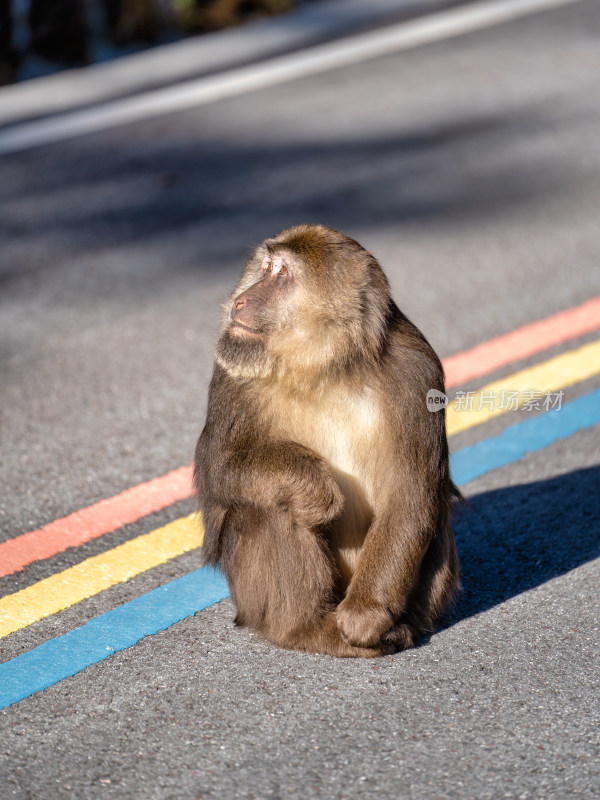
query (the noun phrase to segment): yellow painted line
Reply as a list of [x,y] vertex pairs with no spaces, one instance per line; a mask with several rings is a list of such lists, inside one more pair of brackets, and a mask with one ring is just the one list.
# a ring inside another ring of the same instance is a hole
[[147,534],[135,538],[104,553],[89,558],[74,566],[40,581],[0,600],[0,639],[43,618],[67,608],[112,586],[126,581],[183,553],[202,546],[203,534],[199,515],[194,513],[172,522]]
[[[202,546],[203,534],[199,515],[192,514],[123,544],[19,591],[0,600],[0,638],[16,631],[161,564],[183,553]],[[600,373],[600,339],[487,385],[475,394],[473,406],[478,406],[478,397],[489,395],[495,397],[493,407],[470,411],[457,410],[456,403],[447,408],[447,426],[449,435],[455,434],[486,421],[508,410],[500,407],[503,392],[519,392],[523,401],[526,391],[553,392]]]
[[510,375],[484,386],[473,394],[471,408],[465,396],[456,399],[448,406],[446,419],[448,435],[453,435],[485,422],[510,410],[510,397],[518,392],[518,407],[522,408],[527,401],[533,399],[539,403],[539,408],[543,409],[544,395],[549,392],[556,392],[600,373],[600,339]]

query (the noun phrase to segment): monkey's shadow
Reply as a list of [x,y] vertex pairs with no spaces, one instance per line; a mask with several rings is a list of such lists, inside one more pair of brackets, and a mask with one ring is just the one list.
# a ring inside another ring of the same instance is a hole
[[486,610],[510,598],[567,572],[600,555],[600,466],[593,466],[546,480],[489,491],[470,497],[468,506],[457,509],[453,517],[453,526],[461,563],[463,590],[453,611],[443,623],[442,628]]

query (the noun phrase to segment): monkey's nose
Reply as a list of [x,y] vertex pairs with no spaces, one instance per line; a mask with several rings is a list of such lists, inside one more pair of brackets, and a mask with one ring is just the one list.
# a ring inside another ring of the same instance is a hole
[[234,300],[232,306],[230,315],[233,320],[236,315],[247,303],[247,299],[243,297]]

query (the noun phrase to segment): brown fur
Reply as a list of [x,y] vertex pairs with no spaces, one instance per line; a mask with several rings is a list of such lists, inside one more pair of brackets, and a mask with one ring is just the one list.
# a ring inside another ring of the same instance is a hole
[[453,487],[449,474],[444,412],[429,413],[425,400],[428,389],[444,390],[442,365],[429,344],[392,301],[387,280],[375,258],[349,237],[323,226],[305,225],[285,230],[256,249],[226,309],[209,394],[207,420],[196,449],[195,480],[205,524],[205,562],[222,566],[238,611],[237,623],[249,626],[280,646],[341,656],[372,657],[411,646],[415,639],[431,630],[458,590],[458,561],[449,518]]

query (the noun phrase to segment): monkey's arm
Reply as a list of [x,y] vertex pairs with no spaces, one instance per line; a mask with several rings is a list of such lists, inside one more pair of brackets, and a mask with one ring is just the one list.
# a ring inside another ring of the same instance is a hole
[[206,424],[197,445],[195,464],[195,483],[202,508],[215,503],[225,509],[245,504],[266,507],[287,507],[302,524],[311,526],[328,522],[340,514],[343,506],[343,496],[327,463],[310,449],[292,441],[278,440],[270,437],[267,422],[263,420],[247,395],[230,379],[217,369],[211,383]]
[[337,614],[338,625],[343,635],[351,644],[369,646],[380,641],[407,609],[407,602],[419,579],[423,558],[438,530],[449,522],[450,484],[444,412],[431,413],[426,410],[426,393],[429,387],[443,389],[443,376],[436,358],[413,352],[407,354],[400,349],[403,358],[394,371],[400,378],[388,393],[387,406],[389,445],[379,453],[382,462],[372,524],[367,534],[356,569]]
[[420,496],[408,497],[404,493],[396,496],[385,511],[375,515],[366,537],[356,569],[343,600],[337,608],[338,627],[347,641],[354,645],[366,647],[382,641],[385,635],[408,609],[407,602],[419,579],[421,563],[439,523],[435,516],[418,512],[417,505],[423,503],[431,505],[431,499]]

